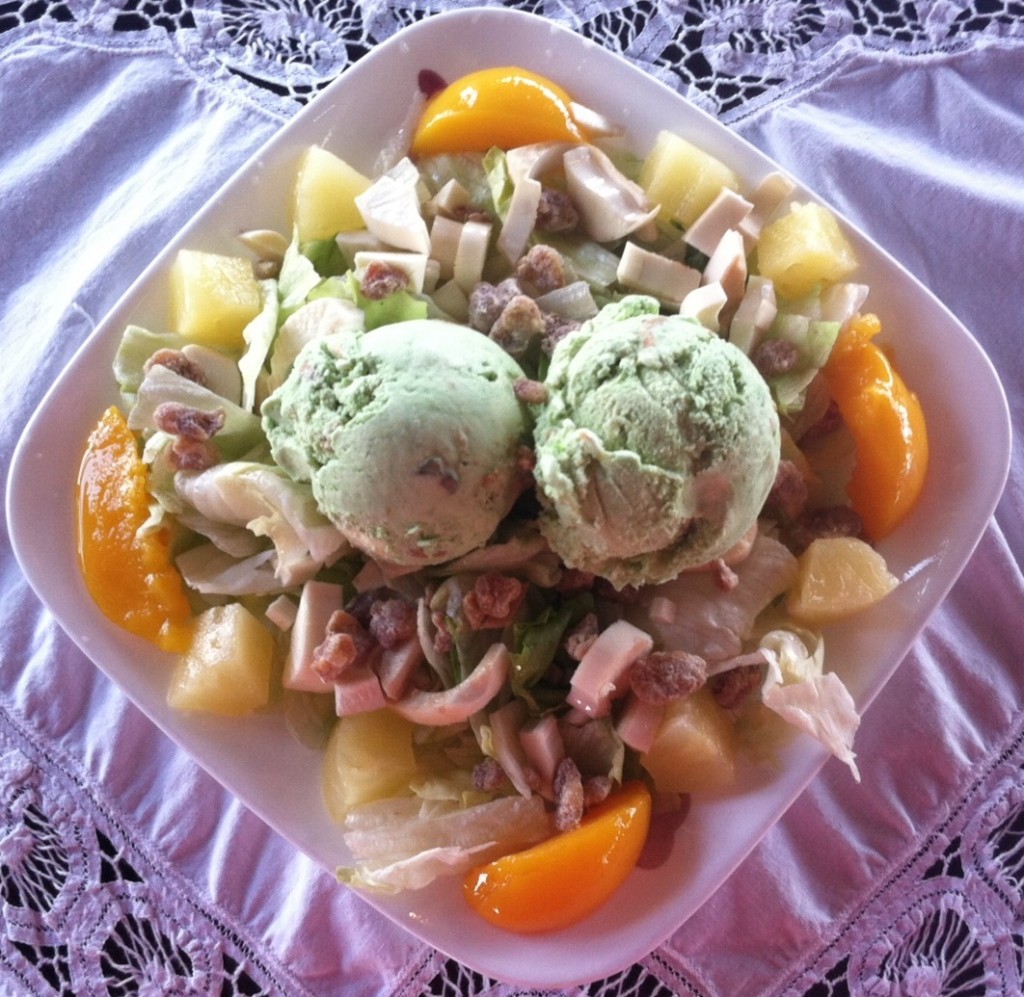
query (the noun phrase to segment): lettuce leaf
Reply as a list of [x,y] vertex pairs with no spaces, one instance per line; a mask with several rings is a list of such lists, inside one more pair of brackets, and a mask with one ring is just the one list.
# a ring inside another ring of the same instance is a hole
[[157,365],[150,368],[140,384],[135,403],[128,414],[128,424],[131,429],[147,437],[157,430],[154,415],[156,409],[165,402],[176,403],[205,412],[224,411],[226,424],[212,439],[225,460],[231,460],[258,453],[268,453],[268,448],[259,417],[208,389],[162,365]]
[[212,522],[244,527],[256,536],[268,538],[273,543],[275,559],[274,571],[280,584],[285,587],[302,583],[349,550],[347,543],[333,524],[320,513],[309,485],[293,481],[285,472],[275,466],[246,461],[234,461],[199,472],[179,472],[175,477],[175,486],[179,494],[199,515]]
[[206,543],[190,549],[177,557],[175,563],[185,582],[191,589],[205,595],[228,596],[262,595],[281,591],[283,587],[274,570],[274,550],[269,549],[247,558],[239,560],[222,551],[212,543]]
[[447,800],[421,800],[417,798],[392,798],[354,808],[346,817],[343,838],[355,861],[352,866],[341,866],[337,871],[340,882],[376,891],[387,892],[422,888],[439,876],[468,871],[472,866],[535,844],[551,835],[553,828],[541,798],[512,796],[464,807]]
[[505,153],[499,148],[493,147],[484,154],[483,163],[492,200],[496,213],[501,221],[506,220],[514,189],[514,185],[508,169]]
[[242,408],[254,412],[257,407],[257,389],[260,377],[268,360],[278,327],[279,301],[277,291],[277,280],[265,280],[260,282],[263,305],[261,310],[247,325],[243,331],[243,339],[246,344],[245,350],[237,364],[242,377]]
[[822,673],[823,641],[818,637],[814,649],[809,649],[799,635],[785,630],[767,633],[760,644],[769,667],[761,691],[761,702],[791,725],[817,739],[849,767],[856,781],[861,781],[853,749],[854,736],[861,720],[852,697],[836,673]]
[[154,333],[140,326],[131,324],[125,328],[113,362],[113,372],[119,388],[124,406],[129,409],[134,405],[136,396],[145,375],[145,364],[154,353],[161,349],[180,350],[188,341],[183,337],[175,333]]

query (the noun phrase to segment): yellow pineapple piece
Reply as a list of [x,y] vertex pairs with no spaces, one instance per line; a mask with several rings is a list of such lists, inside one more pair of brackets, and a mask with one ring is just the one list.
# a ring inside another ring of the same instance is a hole
[[757,248],[757,266],[760,274],[772,280],[778,294],[785,299],[798,298],[810,292],[818,285],[831,284],[846,278],[856,269],[858,262],[852,247],[843,234],[835,217],[829,210],[815,203],[808,203],[797,207],[766,226],[761,233]]
[[689,696],[669,704],[654,743],[648,752],[641,757],[641,763],[651,776],[657,789],[664,792],[693,793],[716,792],[726,789],[735,780],[737,740],[731,716],[715,702],[709,688],[705,686]]
[[407,793],[409,781],[417,774],[417,763],[413,748],[413,724],[387,709],[345,716],[336,722],[329,738],[322,764],[322,793],[327,812],[340,823],[352,807],[375,800]]
[[799,558],[797,579],[787,595],[786,606],[789,613],[797,622],[816,627],[826,625],[851,616],[873,605],[896,587],[899,581],[888,569],[884,558],[866,542],[851,536],[815,539]]
[[244,345],[242,330],[261,311],[262,301],[261,292],[250,262],[244,258],[192,250],[180,250],[170,271],[171,323],[172,330],[197,343],[220,349],[241,350]]
[[271,671],[274,653],[274,638],[266,626],[239,603],[209,608],[197,617],[190,647],[179,660],[172,674],[167,700],[171,707],[182,710],[207,712],[227,716],[240,716],[264,707],[269,700]]
[[299,166],[294,193],[294,219],[300,242],[334,238],[340,232],[364,228],[364,223],[354,199],[371,185],[371,180],[338,157],[324,149],[313,146],[306,151]]
[[674,133],[664,130],[659,133],[654,146],[643,162],[638,180],[650,199],[661,206],[661,217],[666,220],[675,220],[686,226],[691,225],[709,205],[724,187],[735,191],[739,189],[739,178],[732,170],[716,158]]

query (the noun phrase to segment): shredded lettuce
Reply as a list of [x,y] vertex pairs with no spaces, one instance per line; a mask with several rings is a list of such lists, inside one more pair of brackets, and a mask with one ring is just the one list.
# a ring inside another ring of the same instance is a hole
[[204,595],[236,597],[280,592],[284,587],[278,579],[274,569],[274,550],[270,549],[240,560],[222,551],[212,543],[205,543],[186,551],[177,557],[175,563],[187,585],[194,590]]
[[814,649],[809,649],[800,636],[791,631],[777,630],[764,635],[760,645],[769,666],[761,692],[762,703],[793,726],[817,739],[849,767],[858,783],[860,779],[853,749],[854,736],[860,721],[852,696],[835,673],[822,673],[823,641],[818,637]]
[[275,466],[245,461],[236,461],[218,465],[200,472],[179,472],[175,478],[175,485],[180,496],[202,516],[213,522],[242,526],[258,537],[267,537],[274,544],[275,572],[281,585],[286,587],[307,581],[322,567],[331,563],[349,549],[347,543],[333,524],[318,510],[310,485],[293,481],[285,472]]
[[799,412],[803,406],[808,386],[828,360],[841,328],[840,323],[815,319],[799,313],[786,313],[778,315],[765,339],[780,339],[789,341],[799,349],[799,359],[797,365],[788,372],[769,379],[769,384],[781,415],[789,415]]
[[183,337],[174,333],[154,333],[138,325],[128,325],[123,334],[113,362],[113,372],[122,396],[123,405],[129,409],[134,405],[136,396],[145,375],[145,364],[154,353],[161,349],[180,350],[188,341]]
[[281,315],[285,317],[305,302],[309,294],[322,279],[312,261],[301,252],[296,233],[284,255],[278,279],[278,294],[280,299]]
[[508,169],[505,153],[499,148],[493,147],[484,155],[483,164],[495,211],[500,220],[504,221],[507,216],[513,193],[514,185]]
[[439,876],[468,871],[472,866],[536,843],[551,835],[553,826],[540,797],[503,797],[464,808],[454,801],[393,798],[355,808],[346,816],[344,840],[355,860],[354,865],[341,867],[336,871],[340,882],[370,890],[386,892],[422,888]]
[[485,213],[496,213],[492,199],[489,178],[480,153],[465,153],[441,154],[424,159],[418,163],[420,174],[432,195],[437,193],[449,180],[456,180],[467,192],[470,203],[476,206]]
[[249,322],[243,331],[243,339],[247,346],[238,363],[243,385],[241,406],[248,411],[257,411],[257,387],[277,333],[279,306],[276,280],[265,280],[260,282],[263,305],[260,312]]
[[312,289],[307,297],[307,303],[324,298],[335,298],[350,302],[362,313],[365,330],[369,330],[394,323],[427,318],[430,308],[428,299],[404,290],[396,291],[379,300],[371,300],[362,294],[359,287],[359,279],[354,271],[349,271],[344,274],[327,278]]
[[135,403],[129,412],[128,426],[147,437],[156,430],[155,411],[163,403],[171,402],[205,412],[224,411],[226,423],[213,439],[222,456],[228,460],[268,450],[259,417],[217,394],[162,365],[155,365],[147,372],[139,387]]

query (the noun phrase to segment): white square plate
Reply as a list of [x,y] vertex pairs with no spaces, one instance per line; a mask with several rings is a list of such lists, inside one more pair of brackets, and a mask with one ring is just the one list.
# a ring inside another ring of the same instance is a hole
[[[474,9],[429,18],[393,37],[336,80],[241,169],[150,266],[80,349],[27,428],[13,460],[8,491],[9,521],[14,549],[30,582],[68,634],[163,730],[270,825],[330,871],[348,858],[338,829],[325,814],[319,795],[319,756],[295,742],[277,715],[237,721],[176,714],[164,702],[169,663],[161,653],[105,621],[86,594],[77,566],[73,508],[75,480],[86,436],[106,406],[119,400],[110,366],[123,329],[130,321],[163,330],[167,312],[166,270],[179,247],[237,253],[236,234],[247,228],[289,229],[288,197],[300,154],[310,144],[323,144],[365,172],[374,172],[383,148],[394,148],[399,128],[405,128],[420,69],[433,69],[449,80],[482,66],[521,65],[555,78],[580,102],[626,124],[632,149],[646,152],[661,127],[678,131],[729,164],[751,185],[776,166],[726,128],[623,60],[539,17],[501,9]],[[875,610],[828,634],[828,665],[843,677],[862,711],[877,695],[964,566],[994,509],[1009,469],[1009,417],[999,379],[973,338],[927,290],[862,234],[846,225],[863,265],[858,278],[870,285],[869,308],[880,315],[904,375],[923,401],[933,446],[926,491],[912,516],[881,549],[904,584]],[[656,868],[639,868],[609,905],[571,930],[539,937],[508,936],[477,918],[462,902],[457,879],[413,893],[366,899],[423,940],[488,976],[532,986],[565,986],[615,973],[656,946],[693,913],[728,876],[819,770],[827,754],[802,735],[791,742],[776,773],[749,772],[735,795],[695,801],[684,824],[653,831],[651,853],[664,856]],[[861,758],[867,781],[874,760]]]

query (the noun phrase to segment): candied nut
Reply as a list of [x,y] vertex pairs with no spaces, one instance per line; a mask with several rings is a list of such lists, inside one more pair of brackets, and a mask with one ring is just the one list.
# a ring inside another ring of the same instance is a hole
[[507,781],[507,776],[503,768],[496,759],[488,757],[473,767],[472,778],[474,788],[481,791],[492,792],[499,790]]
[[641,701],[655,705],[661,705],[689,696],[706,682],[706,661],[699,656],[680,651],[656,651],[648,654],[636,661],[630,669],[629,680],[632,691]]
[[716,674],[708,679],[709,687],[716,702],[725,709],[732,709],[739,705],[762,681],[762,666],[757,664],[744,664]]
[[530,286],[539,295],[566,286],[566,272],[564,260],[559,252],[552,247],[542,244],[537,244],[530,248],[526,255],[519,260],[516,266],[516,277],[522,284]]
[[436,71],[425,68],[419,71],[417,75],[417,87],[421,94],[427,99],[444,90],[448,83]]
[[794,370],[800,359],[799,348],[789,340],[775,338],[763,340],[754,350],[751,359],[763,378],[768,379],[780,376]]
[[210,441],[193,440],[179,437],[171,445],[168,452],[168,458],[171,466],[178,470],[195,471],[205,470],[220,463],[221,458],[220,453],[215,444]]
[[398,291],[406,289],[409,283],[408,274],[401,268],[380,260],[373,260],[366,267],[360,280],[360,291],[368,299],[372,301],[379,301]]
[[599,623],[596,613],[587,613],[566,636],[564,640],[564,648],[569,657],[577,661],[581,660],[587,651],[597,638],[599,631]]
[[520,378],[514,383],[513,388],[516,397],[519,401],[529,404],[544,404],[548,399],[548,389],[542,382],[525,378]]
[[154,422],[160,430],[188,440],[203,442],[208,440],[223,428],[227,417],[223,409],[206,411],[176,402],[163,402],[154,409]]
[[610,794],[614,785],[612,779],[608,776],[596,776],[586,779],[583,784],[584,796],[584,808],[587,809],[605,801]]
[[534,338],[543,335],[546,327],[544,316],[536,302],[526,294],[517,294],[510,299],[490,329],[489,336],[512,356],[521,356]]
[[492,572],[477,576],[472,589],[464,596],[462,608],[471,629],[476,630],[498,628],[510,623],[525,599],[527,590],[523,582],[516,578]]
[[541,231],[555,233],[572,231],[576,229],[579,223],[579,214],[568,194],[563,191],[553,188],[545,187],[542,191],[535,223],[536,228]]
[[834,505],[806,511],[800,515],[790,528],[787,538],[792,548],[797,552],[804,550],[815,539],[838,537],[863,537],[863,523],[858,513],[849,506],[841,505]]
[[803,445],[825,438],[840,427],[843,422],[838,406],[834,399],[830,399],[827,407],[821,417],[801,434],[799,442]]
[[580,328],[582,323],[578,320],[561,316],[551,312],[544,312],[545,329],[542,341],[542,351],[550,357],[559,342],[572,332]]
[[183,351],[166,348],[157,351],[148,358],[143,367],[144,373],[149,371],[154,366],[162,366],[187,379],[201,386],[206,386],[205,373],[200,365],[188,357]]
[[786,518],[792,520],[798,518],[804,510],[808,496],[807,481],[797,465],[793,461],[783,458],[779,463],[775,478],[766,503],[769,509],[776,511]]
[[553,790],[556,802],[554,821],[557,830],[566,831],[579,826],[584,812],[585,802],[585,795],[582,778],[577,766],[571,757],[566,756],[557,765],[553,781]]
[[417,628],[416,605],[402,598],[375,599],[370,608],[368,631],[383,648],[391,648],[401,644],[415,635]]
[[485,282],[478,283],[470,292],[468,306],[468,324],[477,331],[489,333],[508,303],[517,295],[522,294],[518,284],[512,277],[496,285]]
[[352,615],[339,609],[332,614],[327,624],[324,639],[314,650],[312,658],[312,668],[327,681],[338,681],[349,669],[373,660],[378,652],[378,645],[373,638]]

